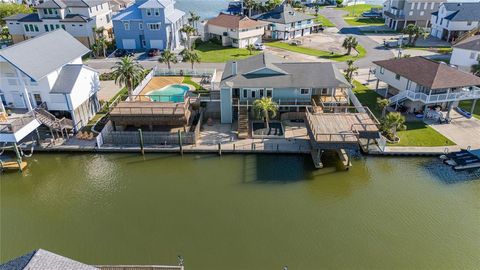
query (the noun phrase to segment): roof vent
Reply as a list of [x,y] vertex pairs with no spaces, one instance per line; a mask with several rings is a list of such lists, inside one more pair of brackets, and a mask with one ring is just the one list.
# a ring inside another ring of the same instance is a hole
[[463,4],[461,3],[457,3],[457,6],[461,6]]

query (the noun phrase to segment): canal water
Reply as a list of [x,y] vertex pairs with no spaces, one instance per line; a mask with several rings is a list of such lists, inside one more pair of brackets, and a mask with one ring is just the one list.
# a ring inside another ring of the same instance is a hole
[[363,157],[355,159],[351,170],[336,172],[334,168],[314,170],[310,156],[260,155],[188,155],[148,154],[144,158],[136,154],[33,154],[26,172],[0,175],[0,263],[37,248],[43,248],[91,264],[175,264],[177,255],[185,257],[186,270],[219,269],[281,269],[286,265],[291,269],[480,269],[480,172],[455,173],[434,158],[389,158]]

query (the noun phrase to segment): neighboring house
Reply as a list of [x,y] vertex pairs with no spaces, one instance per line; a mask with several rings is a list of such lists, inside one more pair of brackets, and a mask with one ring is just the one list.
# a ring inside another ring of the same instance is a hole
[[122,10],[126,8],[132,4],[133,4],[133,1],[129,0],[109,0],[109,3],[113,13],[117,13]]
[[480,58],[480,35],[476,35],[468,38],[454,45],[452,55],[450,61],[450,63],[459,67],[464,70],[471,71],[472,65],[479,64]]
[[287,62],[283,59],[269,54],[261,54],[246,59],[227,62],[220,84],[221,90],[221,123],[230,123],[241,116],[240,111],[242,107],[250,110],[254,100],[264,97],[271,97],[279,106],[280,112],[293,112],[304,111],[306,106],[311,106],[313,99],[322,102],[333,104],[348,104],[348,91],[351,87],[339,70],[332,63],[310,62]]
[[224,14],[220,14],[215,18],[211,19],[206,22],[204,28],[204,40],[210,40],[214,39],[220,42],[224,46],[230,46],[240,48],[244,48],[250,44],[261,43],[264,32],[264,27],[267,23],[253,20],[245,16]]
[[400,0],[388,0],[384,2],[383,13],[385,20],[385,25],[390,28],[399,31],[403,30],[406,26],[410,24],[414,24],[420,27],[430,27],[431,23],[431,13],[437,11],[438,11],[440,4],[445,0],[422,0],[418,1]]
[[9,261],[4,264],[0,265],[0,269],[22,270],[33,269],[44,269],[57,270],[64,269],[87,270],[98,270],[98,268],[85,264],[79,262],[53,253],[42,249],[38,249],[17,258],[13,259]]
[[31,110],[41,105],[47,108],[49,112],[58,117],[65,117],[73,120],[75,129],[85,126],[91,118],[100,108],[96,93],[100,90],[98,72],[82,64],[82,56],[90,52],[88,48],[62,29],[53,31],[0,50],[0,99],[6,108]]
[[418,112],[422,111],[427,112],[426,107],[434,105],[438,105],[445,109],[457,106],[459,101],[466,100],[471,100],[480,98],[480,88],[476,87],[480,84],[480,78],[473,75],[456,69],[444,63],[439,63],[423,57],[410,57],[397,59],[378,61],[373,62],[375,65],[375,74],[377,78],[377,87],[380,80],[388,84],[386,95],[389,99],[391,105],[404,105],[408,112]]
[[62,28],[76,38],[86,46],[89,47],[95,42],[95,35],[94,28],[99,28],[103,27],[105,30],[104,35],[111,38],[111,30],[112,26],[111,17],[111,10],[107,0],[48,0],[36,6],[37,13],[27,14],[18,14],[4,18],[8,27],[14,43],[17,43],[22,41],[56,29]]
[[254,19],[266,22],[268,23],[265,30],[265,36],[268,38],[280,40],[286,40],[296,38],[302,36],[310,35],[315,29],[314,18],[316,17],[298,11],[286,4],[279,6],[270,11],[253,17]]
[[182,36],[180,30],[183,26],[185,22],[185,13],[179,10],[174,8],[175,0],[136,0],[134,4],[114,16],[113,23],[117,48],[126,49],[143,50],[152,48],[156,48],[161,50],[168,49],[175,50],[181,46]]
[[480,19],[480,2],[473,2],[457,3],[451,2],[453,3],[443,3],[437,12],[432,13],[431,19],[432,23],[431,35],[450,42],[454,40],[464,33],[479,27]]

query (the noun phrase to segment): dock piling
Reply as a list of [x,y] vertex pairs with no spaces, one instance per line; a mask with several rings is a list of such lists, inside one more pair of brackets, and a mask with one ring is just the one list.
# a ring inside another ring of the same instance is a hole
[[140,146],[141,154],[144,155],[144,146],[143,133],[141,129],[138,129],[139,134]]

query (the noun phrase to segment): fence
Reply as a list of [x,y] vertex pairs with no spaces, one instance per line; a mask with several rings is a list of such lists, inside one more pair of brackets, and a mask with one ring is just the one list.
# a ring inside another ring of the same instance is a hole
[[353,105],[357,110],[360,113],[366,113],[366,111],[364,107],[353,92],[352,89],[348,88],[347,92],[350,100]]
[[133,95],[138,95],[148,83],[152,78],[155,75],[156,71],[156,67],[154,67],[145,77],[137,86],[133,91]]
[[305,112],[286,112],[280,115],[282,116],[280,117],[281,121],[288,120],[304,120],[305,118]]
[[190,76],[197,77],[208,76],[212,76],[212,78],[214,78],[216,74],[216,69],[202,69],[180,68],[172,68],[170,69],[166,68],[156,68],[155,71],[154,75],[157,76]]

